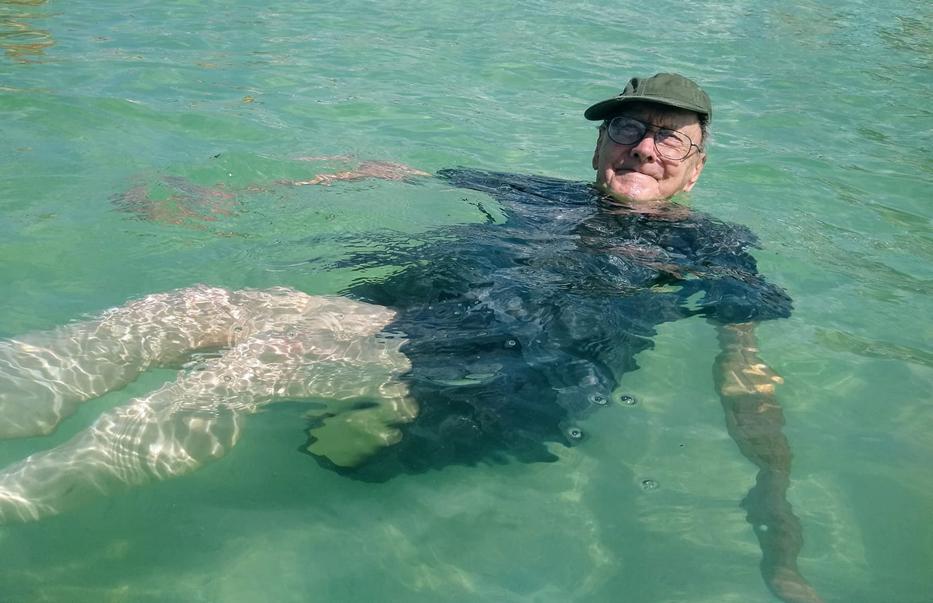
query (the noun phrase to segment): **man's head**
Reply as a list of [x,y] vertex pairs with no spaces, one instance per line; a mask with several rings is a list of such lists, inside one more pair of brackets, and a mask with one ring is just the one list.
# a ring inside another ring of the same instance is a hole
[[709,97],[697,84],[680,75],[663,73],[647,78],[633,78],[619,95],[591,106],[584,114],[588,120],[602,120],[593,158],[597,187],[613,197],[637,202],[664,200],[678,193],[691,190],[698,179],[706,161],[705,144],[712,111]]

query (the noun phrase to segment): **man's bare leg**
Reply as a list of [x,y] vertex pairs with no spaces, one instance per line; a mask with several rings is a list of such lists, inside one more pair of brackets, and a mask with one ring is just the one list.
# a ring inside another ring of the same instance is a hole
[[[407,358],[398,349],[405,340],[378,335],[394,314],[385,308],[341,298],[313,297],[285,289],[268,291],[209,292],[211,297],[221,294],[242,312],[240,318],[212,332],[224,335],[229,327],[242,341],[196,370],[182,373],[177,380],[148,395],[105,413],[91,427],[60,447],[34,455],[0,472],[0,522],[32,520],[54,514],[95,495],[106,494],[127,486],[183,474],[225,454],[240,438],[243,417],[276,400],[313,398],[328,402],[327,414],[337,416],[362,406],[367,420],[344,422],[337,431],[350,436],[348,441],[324,437],[314,452],[342,465],[351,464],[398,439],[397,425],[413,419],[416,409],[398,375],[409,369]],[[191,289],[176,294],[191,295]]]
[[242,313],[231,293],[222,289],[197,286],[187,289],[152,295],[105,312],[99,318],[75,323],[52,330],[0,341],[0,438],[36,436],[51,433],[62,419],[72,414],[80,403],[126,385],[149,367],[176,363],[194,350],[229,345],[234,341],[236,322]]
[[[307,315],[322,306],[336,304],[336,311],[342,307],[352,315],[365,305],[340,298],[316,297],[286,288],[232,291],[199,285],[189,288],[151,295],[105,312],[99,318],[75,323],[53,330],[0,341],[0,438],[27,437],[51,433],[62,419],[72,415],[80,403],[124,386],[149,367],[178,365],[198,350],[228,348],[254,334],[274,327],[307,321]],[[374,320],[383,319],[382,315],[370,317]]]

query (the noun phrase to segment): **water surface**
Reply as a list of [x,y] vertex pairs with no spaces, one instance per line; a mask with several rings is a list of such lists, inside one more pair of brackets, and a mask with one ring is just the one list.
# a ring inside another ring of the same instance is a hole
[[[475,204],[488,198],[441,184],[363,181],[294,189],[273,184],[374,159],[402,162],[429,171],[459,165],[588,180],[595,129],[581,117],[588,104],[616,93],[630,76],[677,70],[701,81],[715,100],[714,139],[708,166],[690,201],[697,208],[753,228],[766,247],[757,254],[761,271],[795,297],[794,316],[759,327],[762,355],[787,381],[779,391],[795,456],[791,501],[806,530],[801,569],[829,602],[928,601],[933,561],[931,441],[933,242],[931,234],[931,8],[921,1],[851,2],[804,1],[778,6],[760,2],[655,3],[649,7],[602,2],[523,1],[497,7],[484,2],[312,2],[270,6],[233,2],[73,2],[0,2],[0,284],[0,337],[52,327],[150,293],[201,282],[231,288],[285,285],[318,294],[339,292],[361,276],[351,270],[320,270],[343,251],[327,241],[352,235],[376,246],[380,230],[418,234],[443,225],[486,220]],[[246,437],[230,455],[191,476],[128,492],[42,522],[0,529],[0,598],[12,601],[306,601],[311,600],[744,602],[773,600],[758,575],[758,546],[738,505],[756,474],[727,436],[710,374],[717,343],[708,323],[688,320],[665,325],[624,385],[642,403],[593,414],[584,446],[553,448],[559,463],[464,466],[368,485],[333,474],[300,453],[304,409],[286,404],[250,419]],[[205,188],[225,191],[223,211],[172,223],[145,221],[117,209],[113,199],[137,187],[177,203]],[[90,403],[51,437],[0,442],[0,462],[7,464],[67,439],[103,411],[172,379],[171,371],[151,371],[126,388]],[[318,163],[303,157],[350,156]]]

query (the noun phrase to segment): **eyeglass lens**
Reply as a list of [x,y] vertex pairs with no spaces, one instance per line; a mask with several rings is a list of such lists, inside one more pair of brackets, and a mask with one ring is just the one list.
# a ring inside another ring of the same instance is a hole
[[[608,128],[608,134],[611,139],[618,144],[625,145],[635,144],[643,139],[650,125],[637,119],[625,116],[617,116],[610,121]],[[685,135],[674,130],[655,127],[654,141],[659,154],[669,159],[683,159],[689,152],[692,146],[692,141]]]

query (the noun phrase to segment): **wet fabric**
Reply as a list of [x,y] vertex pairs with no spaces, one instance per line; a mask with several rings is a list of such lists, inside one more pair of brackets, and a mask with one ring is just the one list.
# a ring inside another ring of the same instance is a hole
[[506,215],[505,223],[488,222],[447,228],[433,234],[429,242],[393,252],[393,257],[364,252],[352,255],[347,264],[389,263],[405,267],[383,280],[358,283],[347,294],[395,309],[399,314],[385,331],[409,338],[401,349],[413,366],[405,377],[420,408],[417,419],[403,427],[404,438],[358,468],[337,470],[361,479],[382,481],[400,472],[419,472],[448,465],[517,460],[526,462],[555,461],[547,443],[576,444],[587,436],[575,421],[611,400],[622,376],[637,367],[636,354],[650,348],[659,323],[698,316],[716,323],[757,321],[790,316],[791,300],[783,290],[763,280],[749,251],[757,242],[750,230],[695,212],[678,221],[610,211],[598,192],[587,184],[543,177],[450,168],[437,174],[454,186],[485,192],[498,201]]

